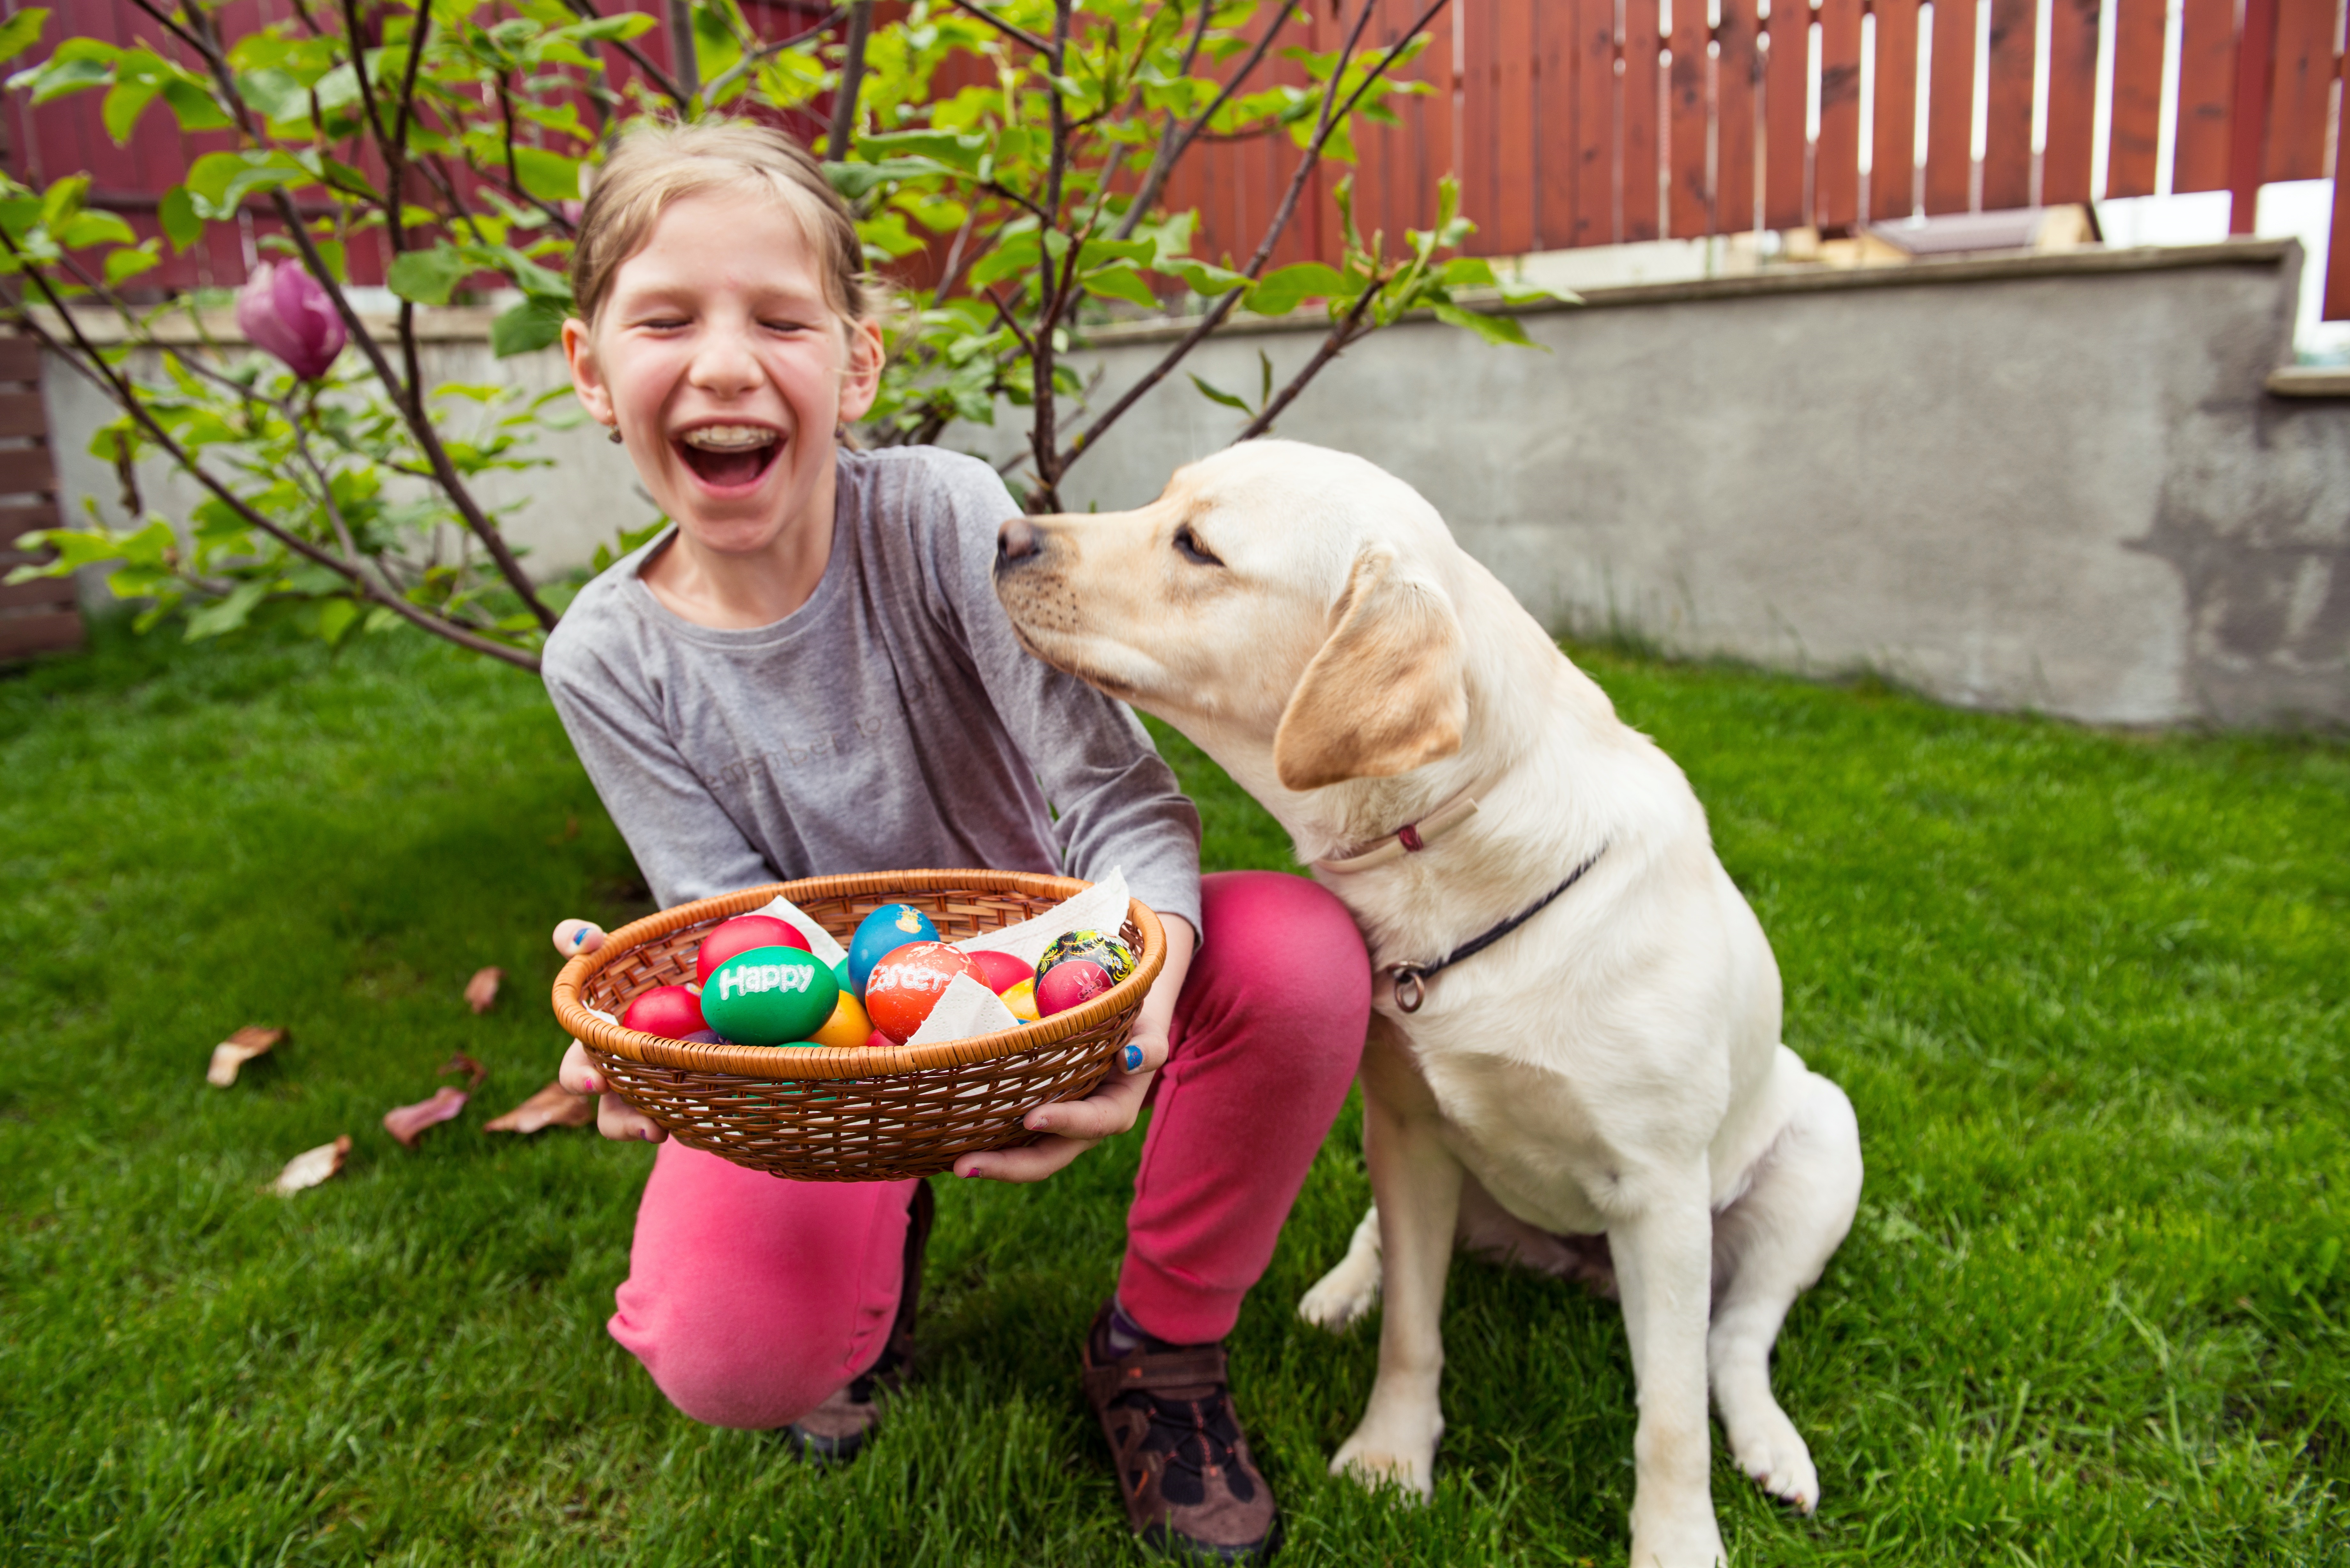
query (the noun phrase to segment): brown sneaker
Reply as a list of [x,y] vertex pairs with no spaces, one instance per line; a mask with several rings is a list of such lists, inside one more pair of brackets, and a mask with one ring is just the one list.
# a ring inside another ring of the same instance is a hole
[[1269,1485],[1253,1463],[1230,1397],[1225,1353],[1221,1345],[1177,1346],[1152,1340],[1120,1358],[1108,1355],[1107,1331],[1111,1306],[1105,1304],[1088,1334],[1083,1360],[1086,1391],[1110,1448],[1132,1530],[1149,1546],[1162,1552],[1223,1563],[1261,1563],[1274,1549],[1279,1515]]
[[874,1365],[784,1429],[784,1437],[800,1457],[824,1462],[844,1463],[855,1458],[878,1426],[886,1397],[899,1391],[910,1376],[914,1356],[913,1331],[917,1316],[923,1255],[934,1219],[935,1200],[928,1179],[921,1179],[912,1198],[905,1249],[901,1296],[887,1345]]

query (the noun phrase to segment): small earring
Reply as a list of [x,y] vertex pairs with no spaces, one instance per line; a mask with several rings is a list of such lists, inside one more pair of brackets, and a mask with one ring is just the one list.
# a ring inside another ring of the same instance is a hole
[[624,438],[616,425],[608,430],[608,441],[613,444],[624,444]]

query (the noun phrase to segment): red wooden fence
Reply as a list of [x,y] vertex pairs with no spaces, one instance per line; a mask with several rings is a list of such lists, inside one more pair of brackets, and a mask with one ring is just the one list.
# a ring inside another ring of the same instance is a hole
[[[1490,254],[1812,225],[1836,232],[1866,220],[2151,194],[2163,187],[2166,3],[2180,7],[2168,190],[2234,192],[2235,230],[2247,233],[2261,182],[2333,176],[2336,188],[2325,315],[2350,319],[2350,162],[2332,157],[2345,73],[2342,0],[1454,0],[1407,75],[1430,90],[1397,103],[1399,125],[1357,127],[1354,199],[1360,225],[1390,235],[1433,222],[1438,179],[1451,171],[1481,230],[1471,248]],[[222,138],[182,138],[151,114],[129,149],[116,149],[98,124],[99,94],[81,94],[30,113],[13,101],[5,111],[13,166],[36,179],[88,170],[99,202],[140,216],[192,156]],[[1298,155],[1286,135],[1196,146],[1167,191],[1170,203],[1200,208],[1209,252],[1252,252]],[[253,237],[222,232],[154,280],[182,286],[241,280]],[[1327,172],[1276,259],[1336,258],[1338,219]],[[52,26],[131,41],[138,13],[107,0],[63,0]],[[1315,0],[1299,40],[1322,52],[1336,47],[1354,5]],[[1363,0],[1377,8],[1366,45],[1397,40],[1424,0]],[[793,31],[814,6],[773,0],[747,9]],[[229,16],[265,20],[287,13],[291,0],[237,0]],[[2103,182],[2095,179],[2100,101],[2108,128]],[[638,41],[657,62],[666,58],[666,32]],[[1985,99],[1981,157],[1974,147],[1978,82]],[[353,257],[355,274],[380,277],[380,258]],[[1275,57],[1269,68],[1296,83],[1301,67]]]

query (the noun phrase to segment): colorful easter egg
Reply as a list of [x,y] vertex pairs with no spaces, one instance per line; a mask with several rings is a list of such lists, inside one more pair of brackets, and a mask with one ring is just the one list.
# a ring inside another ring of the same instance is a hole
[[937,941],[939,934],[931,919],[913,906],[903,903],[884,905],[875,909],[861,921],[847,946],[847,961],[853,992],[863,997],[875,967],[896,948],[916,941]]
[[947,986],[956,976],[975,973],[970,957],[948,944],[932,940],[907,943],[887,954],[871,972],[865,988],[863,1003],[875,1029],[901,1044],[919,1029]]
[[739,1044],[771,1046],[806,1039],[832,1016],[839,992],[828,969],[805,950],[778,945],[750,950],[725,961],[714,970],[701,999],[702,1016],[730,1042]]
[[863,1043],[867,1049],[884,1049],[892,1047],[899,1043],[891,1040],[877,1029],[870,1033]]
[[1035,969],[1040,978],[1060,963],[1079,959],[1090,961],[1100,966],[1114,983],[1124,981],[1135,969],[1133,950],[1118,938],[1096,930],[1077,929],[1064,934],[1046,948]]
[[1035,997],[1035,981],[1032,977],[1008,988],[1000,993],[1001,998],[1014,1016],[1024,1022],[1035,1022],[1039,1016]]
[[859,988],[854,984],[850,975],[847,955],[845,954],[832,965],[832,971],[837,986],[842,991],[852,995],[859,994]]
[[680,1041],[707,1027],[697,997],[681,985],[664,985],[647,991],[632,1000],[620,1019],[623,1028]]
[[1014,986],[1034,980],[1036,972],[1029,965],[1011,954],[989,950],[979,950],[967,953],[973,965],[978,978],[997,994],[1003,995]]
[[735,917],[718,924],[702,940],[696,955],[696,981],[706,988],[717,966],[738,954],[757,948],[782,946],[806,950],[809,945],[800,932],[782,919],[770,916],[752,914]]
[[1040,1017],[1050,1017],[1090,1001],[1111,989],[1114,982],[1103,966],[1089,958],[1068,958],[1041,975],[1035,986],[1035,1005]]
[[833,1012],[825,1023],[812,1033],[806,1044],[850,1049],[862,1044],[873,1028],[864,1008],[854,995],[842,991],[838,995]]

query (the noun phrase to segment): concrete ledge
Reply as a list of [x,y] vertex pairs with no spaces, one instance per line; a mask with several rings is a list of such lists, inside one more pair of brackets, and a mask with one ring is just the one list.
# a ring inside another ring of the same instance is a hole
[[2304,399],[2331,399],[2350,398],[2350,367],[2292,366],[2280,368],[2269,373],[2264,389],[2272,396]]
[[[420,343],[487,343],[491,325],[503,310],[488,306],[420,307],[415,316],[415,332]],[[246,340],[231,310],[201,312],[201,327],[182,310],[157,319],[149,340],[172,347],[196,347],[207,342],[242,344]],[[76,311],[75,319],[84,335],[96,346],[112,346],[130,339],[120,317],[109,310]],[[360,313],[359,321],[380,344],[398,341],[397,317]],[[43,329],[63,343],[72,339],[61,315],[51,307],[35,306],[28,312]]]

